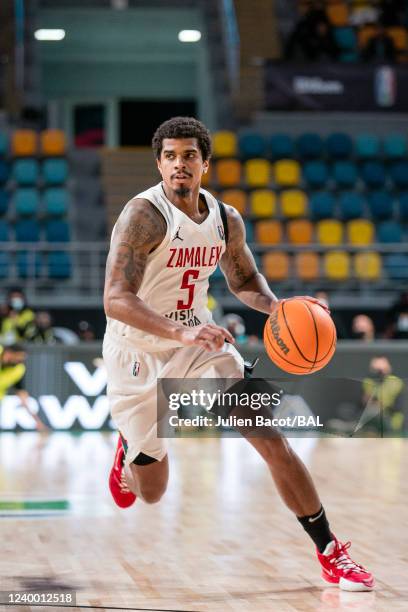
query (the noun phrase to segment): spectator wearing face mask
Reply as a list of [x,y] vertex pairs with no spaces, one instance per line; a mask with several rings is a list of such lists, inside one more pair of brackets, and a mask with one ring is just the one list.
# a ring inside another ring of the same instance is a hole
[[392,374],[392,368],[388,359],[384,356],[380,356],[372,359],[369,365],[369,376],[363,379],[362,383],[363,395],[363,400],[366,412],[365,421],[368,423],[378,431],[401,432],[404,428],[404,410],[403,401],[404,383],[402,379]]
[[371,318],[363,314],[359,314],[354,317],[352,321],[352,333],[351,338],[357,340],[361,340],[367,342],[372,342],[375,338],[375,329],[374,324]]
[[385,335],[386,338],[397,339],[408,339],[408,292],[402,292],[398,299],[393,305],[390,310],[387,317],[388,323]]
[[26,340],[26,335],[28,327],[34,320],[35,316],[33,311],[27,305],[26,297],[20,288],[14,288],[9,291],[7,298],[7,313],[1,320],[0,343],[5,346],[14,344]]
[[50,313],[46,311],[38,311],[35,315],[35,320],[26,328],[25,339],[29,342],[40,344],[45,344],[52,345],[57,343],[58,339],[55,334],[52,324],[52,319]]

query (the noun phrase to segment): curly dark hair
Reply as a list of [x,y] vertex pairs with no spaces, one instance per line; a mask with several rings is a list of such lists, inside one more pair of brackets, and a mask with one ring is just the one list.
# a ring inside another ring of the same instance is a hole
[[174,139],[191,138],[196,138],[204,161],[208,160],[211,156],[211,141],[210,132],[202,122],[192,117],[175,117],[166,121],[159,126],[154,134],[152,141],[152,148],[157,159],[159,159],[161,154],[163,139],[168,138]]

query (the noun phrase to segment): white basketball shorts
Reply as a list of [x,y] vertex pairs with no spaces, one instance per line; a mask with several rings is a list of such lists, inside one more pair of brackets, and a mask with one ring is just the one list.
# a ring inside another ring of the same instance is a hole
[[141,352],[125,338],[110,333],[105,335],[103,345],[103,357],[107,372],[107,394],[113,420],[128,444],[125,465],[130,464],[140,452],[150,456],[160,461],[167,454],[167,439],[157,437],[157,378],[242,378],[244,374],[244,360],[232,344],[225,343],[219,352],[209,352],[198,346],[182,347],[159,352]]

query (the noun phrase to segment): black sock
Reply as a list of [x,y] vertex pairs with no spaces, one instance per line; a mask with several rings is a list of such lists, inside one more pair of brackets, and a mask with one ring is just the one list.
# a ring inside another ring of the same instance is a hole
[[333,536],[330,530],[329,525],[323,506],[320,509],[317,513],[309,516],[297,517],[303,527],[315,544],[320,553],[324,551],[328,543],[333,540]]

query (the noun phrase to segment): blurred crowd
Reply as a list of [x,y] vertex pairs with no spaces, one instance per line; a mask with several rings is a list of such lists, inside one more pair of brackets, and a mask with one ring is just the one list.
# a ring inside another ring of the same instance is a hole
[[[350,8],[347,26],[358,30],[366,26],[375,26],[376,30],[368,38],[360,52],[360,59],[369,62],[385,61],[390,64],[398,61],[398,51],[393,38],[386,28],[399,27],[406,28],[408,20],[408,7],[405,0],[378,0],[378,2],[357,1],[349,3]],[[328,3],[323,1],[312,0],[300,4],[302,13],[293,30],[288,37],[285,48],[285,57],[289,60],[314,62],[323,61],[336,61],[340,59],[341,51],[335,32],[336,28],[330,20],[327,9]]]
[[95,333],[91,324],[84,320],[79,322],[77,329],[73,330],[63,327],[54,327],[51,314],[46,310],[33,310],[28,303],[25,295],[21,288],[16,287],[9,290],[4,302],[0,304],[0,346],[12,346],[19,343],[28,343],[52,345],[59,344],[76,344],[82,341],[95,341]]

